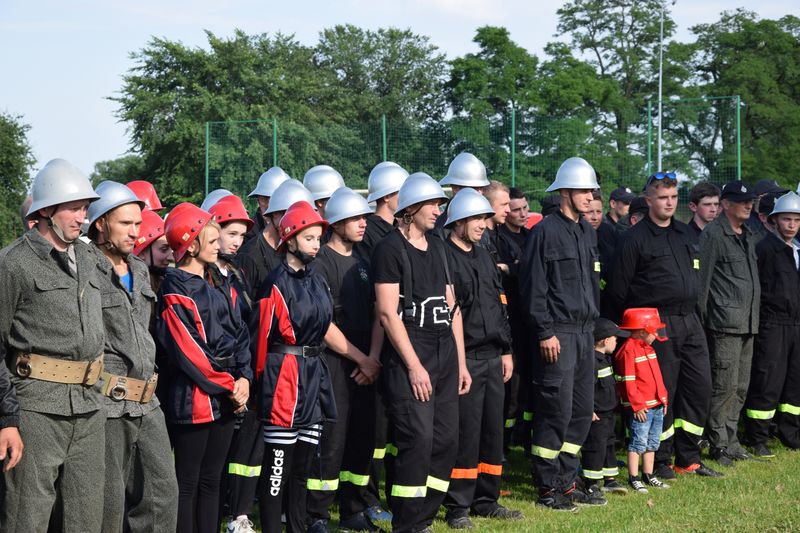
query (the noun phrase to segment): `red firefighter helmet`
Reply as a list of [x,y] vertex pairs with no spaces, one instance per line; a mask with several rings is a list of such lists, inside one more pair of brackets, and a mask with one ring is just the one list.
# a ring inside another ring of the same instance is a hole
[[169,213],[165,226],[165,231],[168,242],[173,251],[176,263],[182,259],[191,245],[197,237],[201,231],[213,218],[211,214],[188,202],[185,202],[178,205]]
[[221,225],[235,221],[244,223],[247,227],[248,232],[254,224],[253,220],[249,216],[241,199],[237,196],[233,195],[229,195],[224,197],[217,202],[208,211],[213,215],[214,221]]
[[163,209],[163,207],[159,199],[154,187],[150,182],[143,180],[135,180],[126,184],[142,202],[144,202],[146,207],[155,211]]
[[654,308],[631,308],[625,310],[620,328],[627,330],[644,330],[651,334],[655,335],[658,340],[663,342],[668,338],[658,335],[658,331],[667,326],[661,321],[658,309]]
[[278,247],[278,251],[284,251],[287,241],[301,231],[311,226],[318,225],[322,226],[323,234],[328,226],[328,222],[321,218],[315,209],[307,202],[301,201],[292,204],[281,219],[279,224],[280,240]]
[[140,227],[139,235],[136,241],[133,252],[135,256],[139,256],[141,252],[149,246],[155,241],[165,234],[165,224],[161,217],[154,211],[146,208],[142,213],[142,223]]

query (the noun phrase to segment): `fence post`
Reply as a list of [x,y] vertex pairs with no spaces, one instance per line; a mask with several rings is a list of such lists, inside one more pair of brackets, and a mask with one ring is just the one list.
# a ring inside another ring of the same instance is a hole
[[647,105],[647,122],[648,120],[647,129],[647,174],[649,177],[652,173],[652,103],[648,98]]
[[387,155],[387,138],[386,121],[386,117],[383,113],[381,118],[382,140],[382,160],[386,162],[388,158]]
[[512,187],[516,187],[516,124],[515,109],[512,104],[511,113],[511,183]]
[[741,180],[741,100],[740,95],[736,95],[736,116],[737,138],[737,180]]
[[205,182],[204,186],[205,190],[205,196],[207,196],[209,191],[209,124],[210,124],[207,120],[205,123]]
[[272,123],[273,121],[273,166],[278,166],[277,149],[277,119],[273,117]]

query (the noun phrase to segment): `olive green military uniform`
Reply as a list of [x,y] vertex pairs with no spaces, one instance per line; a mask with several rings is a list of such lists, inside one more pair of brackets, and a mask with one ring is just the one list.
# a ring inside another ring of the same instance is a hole
[[[0,530],[4,533],[37,533],[46,531],[56,496],[56,484],[63,495],[62,531],[66,533],[92,533],[101,531],[105,466],[105,413],[99,388],[76,384],[66,384],[21,377],[16,374],[12,377],[20,407],[20,431],[25,447],[23,458],[17,467],[4,475],[5,489],[0,506]],[[27,352],[64,360],[92,362],[103,353],[104,337],[96,257],[84,243],[77,241],[72,246],[73,255],[58,251],[34,228],[0,252],[0,340],[6,351],[6,362],[14,373],[16,354]]]
[[[104,396],[106,416],[106,468],[104,513],[102,529],[103,533],[122,532],[126,514],[126,490],[129,495],[127,505],[129,509],[128,522],[132,533],[174,532],[176,526],[178,489],[164,417],[157,398],[154,394],[151,400],[145,403]],[[103,323],[105,330],[104,371],[110,374],[146,381],[153,376],[155,369],[155,344],[149,332],[151,309],[155,296],[150,284],[148,267],[132,254],[126,259],[133,281],[131,293],[124,287],[110,262],[96,246],[90,245],[97,256],[98,279],[101,292]],[[135,464],[140,475],[130,478]]]

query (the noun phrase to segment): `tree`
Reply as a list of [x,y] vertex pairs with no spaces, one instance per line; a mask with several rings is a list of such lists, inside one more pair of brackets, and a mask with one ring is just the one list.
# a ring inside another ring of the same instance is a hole
[[144,179],[150,181],[146,174],[144,161],[139,155],[128,155],[113,160],[103,161],[96,163],[93,171],[90,176],[93,186],[97,186],[100,182],[108,180],[124,183],[135,180]]
[[315,50],[315,61],[320,68],[330,70],[337,80],[337,87],[345,94],[344,98],[356,120],[365,121],[378,121],[384,114],[390,119],[401,119],[421,123],[438,119],[445,113],[445,102],[442,90],[447,67],[444,55],[438,52],[438,48],[431,44],[428,37],[415,34],[409,29],[388,28],[375,31],[365,30],[349,24],[323,30]]
[[[699,96],[724,95],[740,95],[745,107],[741,108],[742,179],[754,181],[763,178],[776,179],[791,189],[795,188],[800,168],[796,155],[800,149],[800,19],[791,15],[775,20],[759,20],[755,13],[740,9],[733,12],[723,12],[718,23],[696,25],[690,29],[698,38],[691,46],[690,70],[695,75],[689,80]],[[705,156],[704,164],[718,176],[730,179],[736,176],[735,102],[727,102],[728,120],[705,120],[702,128],[692,128],[680,122],[675,123],[674,131],[685,147]]]
[[30,182],[29,176],[35,161],[27,137],[30,126],[22,122],[22,117],[0,112],[0,192],[0,243],[4,246],[21,234],[23,230],[19,209],[27,194]]

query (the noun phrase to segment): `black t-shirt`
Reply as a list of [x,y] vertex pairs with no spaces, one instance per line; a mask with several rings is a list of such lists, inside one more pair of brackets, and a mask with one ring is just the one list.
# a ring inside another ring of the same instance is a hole
[[329,246],[323,246],[312,264],[314,271],[320,274],[328,283],[334,303],[334,322],[350,341],[363,351],[368,353],[373,316],[374,289],[370,278],[368,264],[355,252],[350,256],[341,255]]
[[372,269],[375,283],[400,284],[400,307],[404,307],[404,262],[401,250],[405,248],[408,255],[412,273],[412,296],[414,312],[414,325],[430,329],[442,329],[450,326],[450,311],[445,299],[446,280],[445,265],[442,259],[444,255],[444,243],[437,238],[427,237],[428,247],[426,251],[419,250],[408,242],[399,230],[394,230],[378,243],[372,255]]

